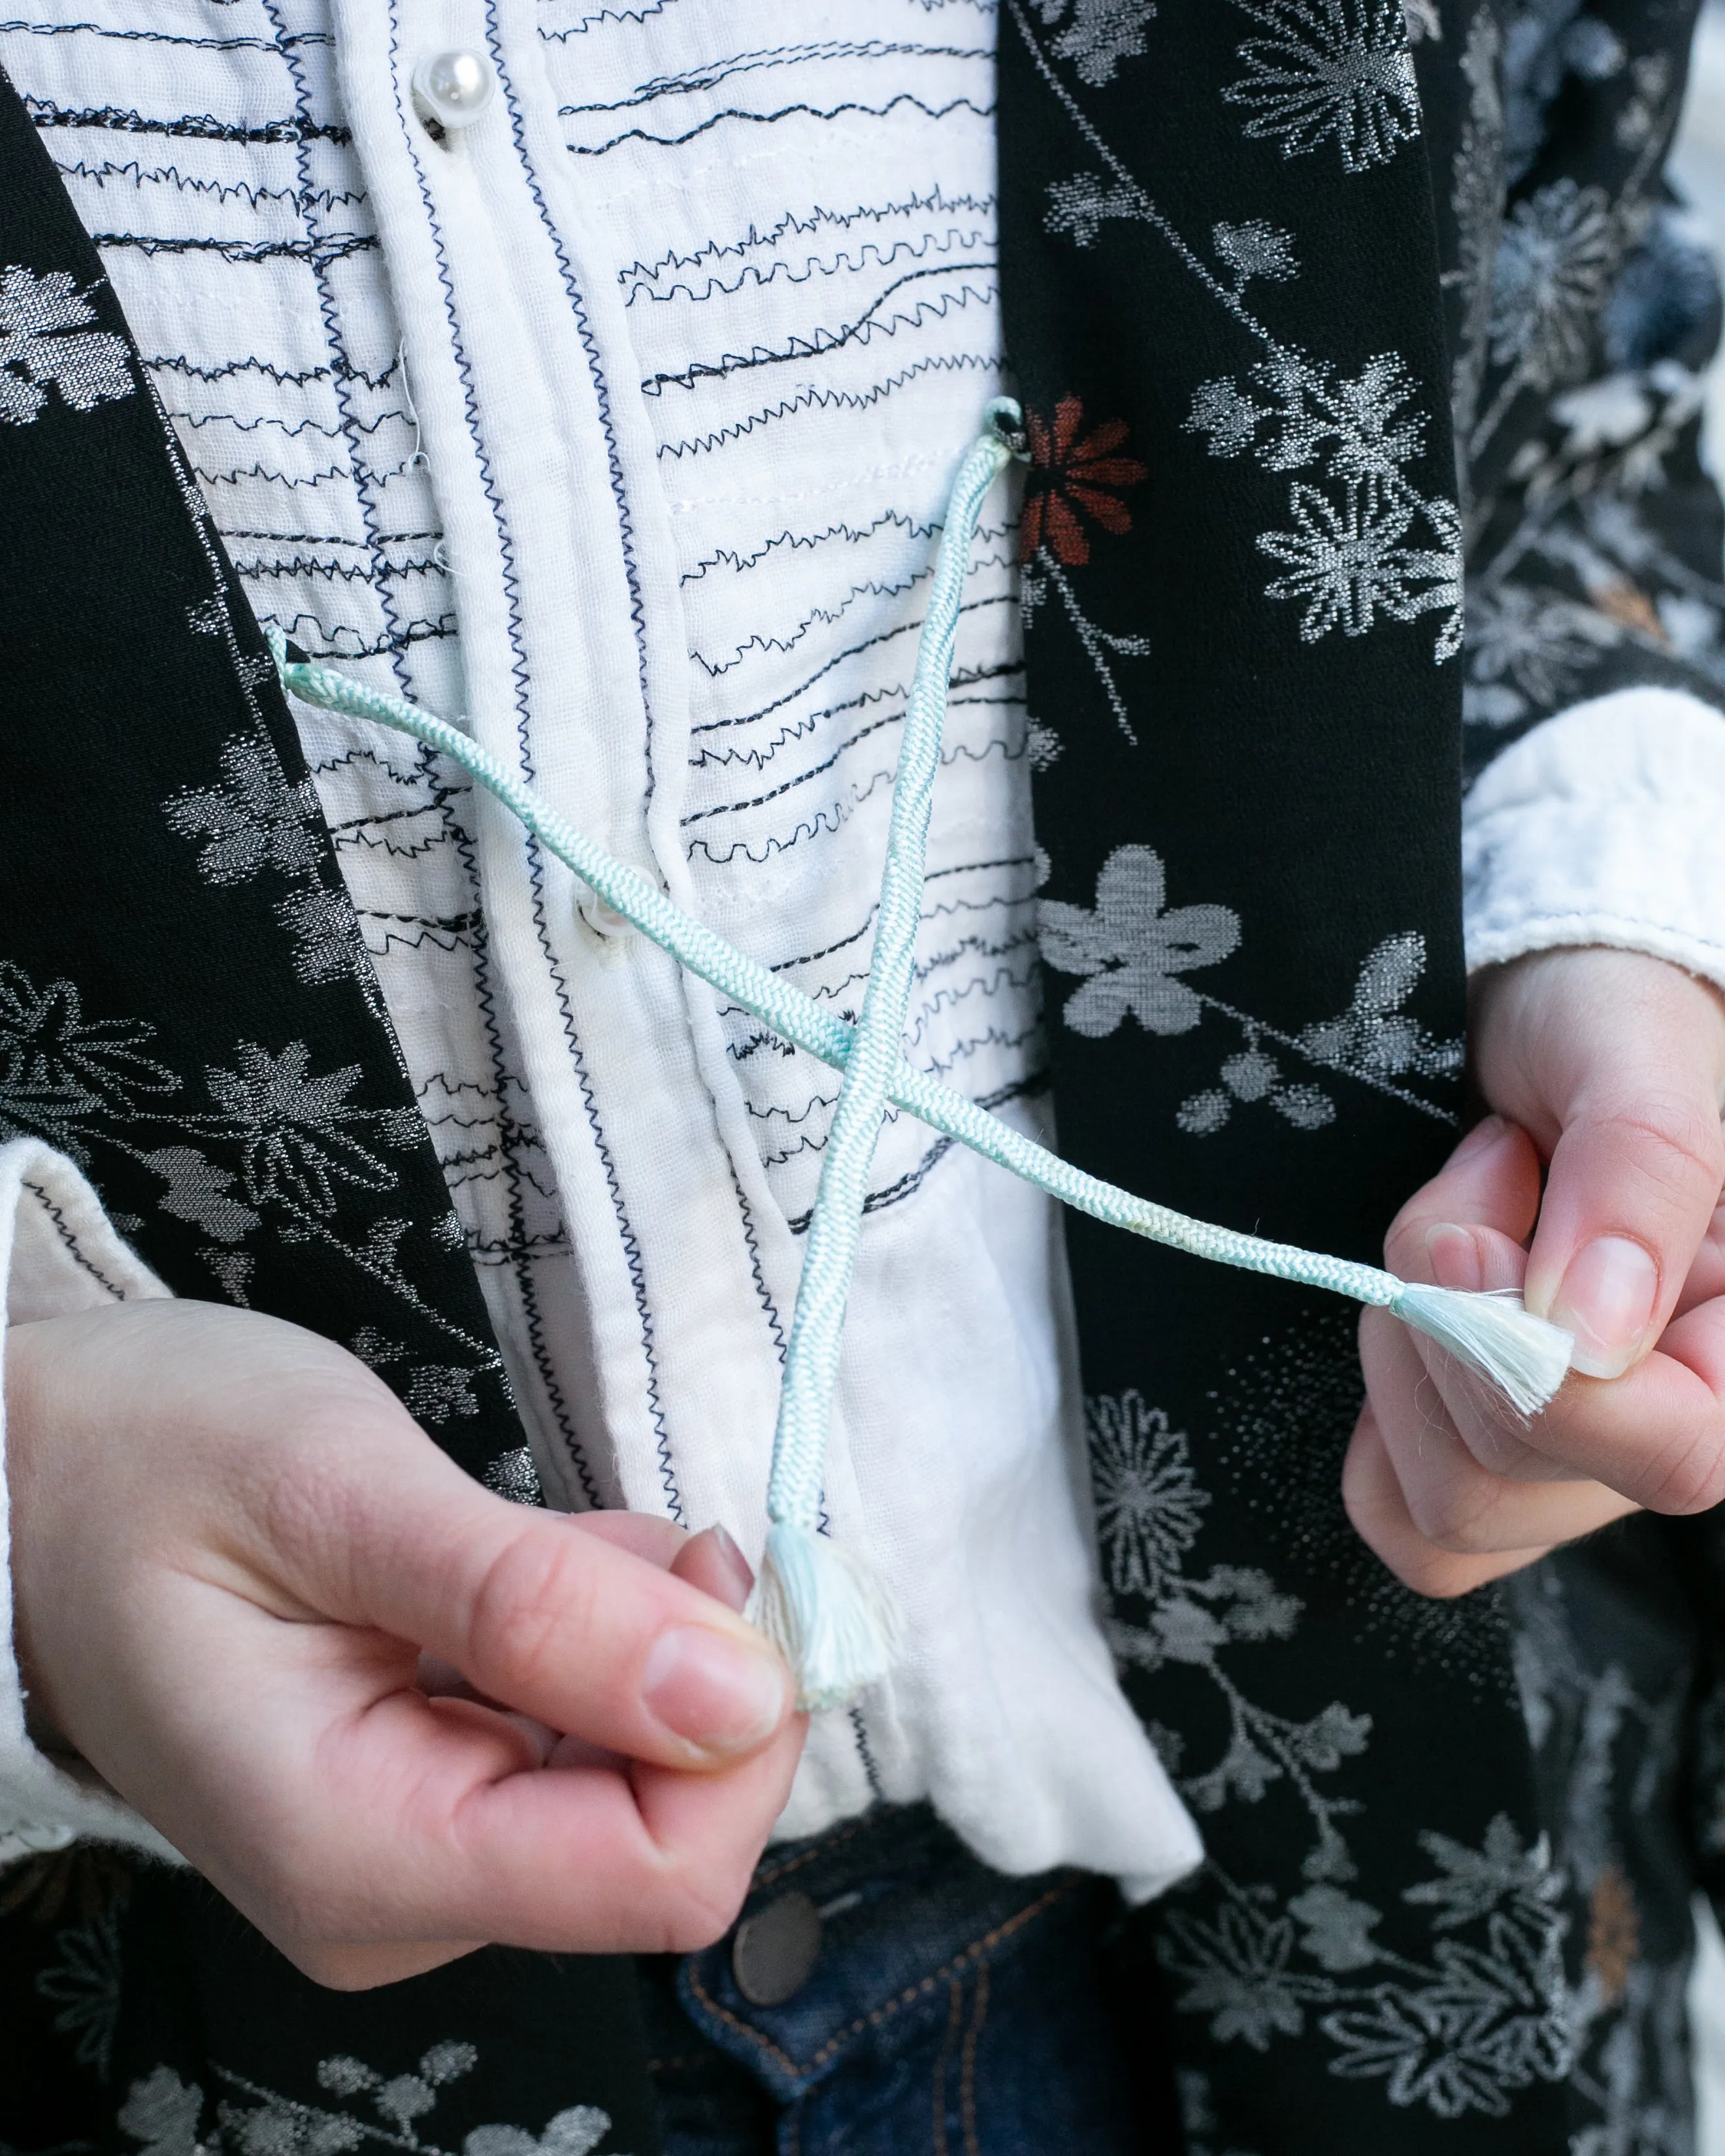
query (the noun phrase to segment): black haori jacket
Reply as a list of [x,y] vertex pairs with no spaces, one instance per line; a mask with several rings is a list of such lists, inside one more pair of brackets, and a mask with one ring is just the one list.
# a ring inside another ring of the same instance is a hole
[[[1445,1157],[1463,1112],[1459,820],[1465,767],[1555,710],[1613,685],[1664,680],[1723,701],[1720,514],[1697,464],[1695,381],[1717,332],[1715,286],[1661,194],[1692,0],[1006,0],[999,34],[1002,253],[1009,347],[1031,421],[1023,571],[1054,1079],[1064,1151],[1088,1168],[1202,1216],[1370,1260],[1397,1205]],[[1725,1724],[1713,1710],[1720,1563],[1714,1523],[1637,1522],[1455,1604],[1420,1602],[1367,1554],[1342,1515],[1337,1468],[1360,1399],[1349,1312],[1276,1284],[1198,1265],[1074,1218],[1069,1226],[1114,1635],[1130,1688],[1207,1840],[1203,1873],[1129,1924],[1119,1976],[1128,2018],[1171,2050],[1191,2156],[1647,2156],[1686,2148],[1688,1894],[1725,1848]],[[201,878],[157,806],[244,738],[285,800],[312,801],[263,642],[144,377],[118,305],[20,102],[0,88],[0,1125],[74,1151],[147,1262],[179,1292],[209,1293],[202,1230],[160,1195],[175,1117],[217,1163],[275,1194],[242,1290],[252,1305],[342,1340],[372,1322],[402,1342],[403,1396],[467,1471],[511,1488],[522,1445],[484,1308],[316,814],[254,834],[296,849],[290,901]],[[655,2133],[629,1964],[490,1951],[384,1992],[336,1999],[300,1979],[196,1878],[79,1851],[35,1859],[0,1882],[0,2140],[22,2149],[224,2147],[220,2088],[288,2091],[280,2131],[313,2130],[317,2060],[415,2056],[471,2120],[609,2117],[604,2148],[648,2149]],[[341,1075],[344,1131],[382,1169],[312,1194],[293,1146],[293,1092],[309,1069]],[[439,1421],[413,1386],[430,1369],[475,1411]],[[67,1938],[82,1943],[88,2011],[68,2009]],[[1605,377],[1617,418],[1589,424],[1577,387]],[[302,1041],[300,1067],[228,1048]]]

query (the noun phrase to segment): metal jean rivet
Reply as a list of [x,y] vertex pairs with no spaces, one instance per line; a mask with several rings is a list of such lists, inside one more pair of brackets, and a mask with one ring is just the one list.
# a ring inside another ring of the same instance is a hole
[[743,1921],[737,1928],[732,1954],[732,1972],[739,1990],[750,2004],[762,2008],[783,2005],[802,1989],[814,1971],[820,1951],[822,1925],[815,1904],[806,1894],[794,1892],[781,1897]]
[[458,49],[440,52],[422,58],[414,69],[411,85],[417,97],[445,129],[459,130],[472,125],[481,116],[495,94],[495,78],[490,64],[483,54]]

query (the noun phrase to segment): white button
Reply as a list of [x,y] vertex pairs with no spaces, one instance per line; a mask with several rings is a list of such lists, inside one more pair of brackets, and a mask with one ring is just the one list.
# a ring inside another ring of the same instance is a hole
[[577,911],[587,927],[607,949],[607,955],[620,955],[635,933],[634,922],[591,890],[581,886],[582,896],[577,899]]
[[485,56],[470,50],[446,50],[423,58],[413,70],[413,90],[423,106],[447,130],[460,130],[475,123],[487,109],[495,93],[495,77]]

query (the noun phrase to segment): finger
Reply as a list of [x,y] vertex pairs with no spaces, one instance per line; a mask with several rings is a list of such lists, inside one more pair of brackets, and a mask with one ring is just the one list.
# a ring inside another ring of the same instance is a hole
[[[467,1942],[491,1941],[551,1951],[661,1951],[706,1943],[732,1919],[766,1835],[785,1802],[805,1725],[796,1717],[764,1751],[720,1772],[691,1776],[637,1766],[545,1773],[506,1717],[467,1702],[426,1699],[410,1682],[414,1658],[398,1643],[330,1625],[292,1624],[251,1609],[239,1614],[252,1687],[239,1702],[193,1689],[175,1703],[182,1724],[157,1789],[131,1791],[184,1853],[304,1969],[323,1981],[357,1981],[327,1958],[334,1948],[409,1945],[431,1964]],[[208,1632],[209,1609],[200,1604],[167,1611],[157,1631],[191,1640]],[[199,1800],[193,1779],[219,1784],[228,1799],[220,1808]],[[174,1763],[198,1762],[195,1778]]]
[[1413,1336],[1380,1311],[1364,1313],[1360,1331],[1361,1362],[1368,1380],[1368,1400],[1365,1411],[1394,1473],[1412,1527],[1437,1548],[1470,1555],[1510,1553],[1572,1540],[1635,1507],[1619,1493],[1586,1479],[1519,1479],[1481,1465],[1446,1411]]
[[[651,1559],[669,1554],[672,1573],[734,1610],[742,1611],[753,1584],[753,1574],[740,1549],[724,1529],[717,1526],[692,1537],[667,1523],[643,1516],[618,1513],[576,1517],[614,1523],[628,1521],[638,1523],[634,1531],[605,1537]],[[578,1765],[618,1765],[622,1756],[581,1736],[556,1732],[526,1716],[511,1717],[538,1746],[543,1764],[559,1770]],[[480,1699],[480,1696],[457,1670],[422,1654],[417,1679],[418,1689],[429,1695]]]
[[716,1526],[688,1540],[670,1568],[674,1573],[738,1613],[743,1609],[754,1584],[754,1573],[737,1543],[721,1526]]
[[[694,1777],[648,1766],[499,1773],[478,1751],[427,1741],[417,1712],[396,1701],[372,1717],[352,1747],[321,1747],[323,1791],[303,1812],[305,1843],[283,1861],[233,1862],[227,1851],[198,1851],[195,1861],[218,1887],[319,1981],[353,1981],[331,1958],[355,1947],[410,1948],[408,1960],[429,1967],[449,1956],[444,1942],[504,1944],[543,1952],[686,1952],[711,1943],[734,1921],[772,1825],[786,1802],[799,1747],[800,1728],[728,1772]],[[303,1799],[311,1785],[295,1777]]]
[[1494,1287],[1519,1284],[1519,1281],[1500,1276],[1515,1269],[1512,1250],[1518,1251],[1533,1229],[1540,1204],[1541,1169],[1538,1152],[1526,1131],[1501,1117],[1490,1115],[1467,1133],[1437,1174],[1408,1200],[1392,1223],[1385,1240],[1386,1265],[1401,1278],[1428,1281],[1436,1278],[1428,1243],[1434,1231],[1455,1227],[1490,1229],[1491,1239],[1481,1244],[1484,1270],[1491,1276],[1481,1283]]
[[[1425,1375],[1428,1412],[1441,1414],[1478,1464],[1491,1473],[1529,1482],[1582,1478],[1565,1459],[1543,1445],[1543,1424],[1517,1412],[1494,1385],[1425,1335],[1399,1327],[1405,1364],[1410,1373],[1415,1361]],[[1426,1230],[1423,1255],[1426,1279],[1457,1291],[1498,1293],[1519,1289],[1527,1265],[1525,1250],[1496,1228],[1442,1223]],[[1388,1399],[1379,1399],[1378,1408],[1387,1431],[1398,1430],[1408,1410],[1392,1412]]]
[[1717,1208],[1698,1252],[1678,1296],[1673,1316],[1681,1317],[1713,1298],[1725,1295],[1725,1204]]
[[1531,1028],[1527,1063],[1537,1070],[1545,1102],[1558,1127],[1525,1289],[1528,1306],[1575,1334],[1574,1368],[1595,1378],[1618,1377],[1653,1347],[1671,1317],[1719,1200],[1725,1161],[1720,1115],[1722,1077],[1725,1077],[1725,1023],[1715,993],[1675,970],[1621,954],[1595,952],[1563,978],[1574,984]]
[[613,1752],[687,1770],[723,1765],[771,1742],[791,1713],[792,1680],[775,1650],[721,1601],[609,1539],[614,1530],[509,1504],[466,1478],[413,1432],[414,1442],[394,1447],[393,1473],[353,1474],[349,1452],[336,1452],[295,1480],[321,1501],[289,1512],[278,1504],[266,1522],[269,1547],[299,1593],[321,1614],[409,1640],[458,1669],[478,1693]]
[[1388,1568],[1417,1594],[1441,1599],[1456,1597],[1522,1568],[1547,1553],[1546,1543],[1477,1555],[1453,1552],[1432,1542],[1415,1523],[1378,1422],[1369,1406],[1362,1413],[1343,1465],[1343,1494],[1348,1514],[1357,1532]]
[[344,1993],[357,1993],[402,1982],[457,1960],[490,1943],[483,1939],[362,1945],[304,1944],[295,1952],[284,1939],[272,1941],[306,1974],[325,1988]]
[[691,1539],[685,1529],[670,1521],[649,1513],[619,1509],[599,1509],[556,1516],[570,1529],[604,1541],[665,1570],[675,1570],[677,1558]]
[[512,1777],[475,1789],[459,1809],[454,1838],[460,1856],[440,1892],[436,1914],[457,1933],[482,1921],[489,1938],[543,1951],[685,1952],[709,1944],[730,1926],[742,1904],[768,1835],[788,1799],[805,1727],[800,1717],[764,1751],[721,1774],[696,1777],[638,1763],[626,1774],[593,1767]]
[[[1438,1174],[1404,1206],[1386,1237],[1386,1263],[1399,1277],[1466,1291],[1499,1292],[1520,1290],[1527,1263],[1522,1240],[1531,1232],[1539,1204],[1540,1174],[1538,1153],[1525,1131],[1493,1116],[1470,1132]],[[1375,1399],[1381,1424],[1391,1437],[1439,1414],[1486,1470],[1532,1480],[1553,1479],[1569,1471],[1528,1442],[1527,1426],[1482,1378],[1425,1337],[1397,1326],[1399,1350],[1394,1363],[1380,1357],[1380,1368],[1402,1372],[1393,1393]]]
[[[1703,1509],[1718,1481],[1725,1402],[1709,1377],[1710,1322],[1695,1332],[1668,1331],[1647,1377],[1625,1399],[1595,1379],[1573,1378],[1538,1417],[1517,1417],[1492,1388],[1422,1336],[1401,1333],[1431,1380],[1427,1415],[1437,1410],[1481,1466],[1522,1482],[1568,1478],[1604,1486],[1651,1509],[1670,1512]],[[1411,1201],[1391,1231],[1391,1263],[1403,1275],[1462,1290],[1497,1290],[1516,1284],[1524,1260],[1509,1235],[1522,1216],[1535,1157],[1516,1127],[1498,1123],[1514,1141],[1509,1147],[1486,1139],[1471,1163],[1472,1182],[1465,1191],[1450,1192],[1495,1218],[1496,1225],[1425,1224],[1420,1215],[1443,1199],[1444,1175]],[[1725,1291],[1725,1250],[1714,1235],[1723,1215],[1714,1213],[1679,1306],[1687,1313],[1692,1293],[1711,1284]],[[1396,1438],[1408,1410],[1374,1394],[1387,1438]],[[1435,1481],[1439,1461],[1430,1448],[1413,1473]],[[1676,1352],[1685,1340],[1699,1348],[1701,1365]]]
[[1725,1501],[1725,1300],[1716,1299],[1675,1320],[1665,1331],[1658,1348],[1623,1376],[1613,1381],[1574,1377],[1527,1430],[1528,1441],[1653,1511],[1668,1514],[1693,1514]]
[[[670,1568],[674,1573],[735,1610],[742,1611],[753,1584],[752,1572],[737,1546],[723,1528],[716,1527],[683,1541]],[[545,1763],[552,1769],[562,1770],[576,1766],[620,1765],[620,1756],[578,1736],[565,1733],[553,1745]]]

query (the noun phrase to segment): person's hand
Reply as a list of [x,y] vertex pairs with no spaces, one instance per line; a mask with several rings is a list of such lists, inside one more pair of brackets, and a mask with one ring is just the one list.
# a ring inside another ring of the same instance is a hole
[[786,1799],[804,1730],[783,1661],[738,1614],[749,1573],[729,1539],[626,1513],[564,1517],[495,1497],[454,1467],[367,1368],[340,1348],[285,1322],[208,1304],[145,1301],[14,1327],[8,1336],[6,1400],[18,1648],[38,1715],[314,1979],[347,1989],[399,1979],[493,1942],[555,1951],[688,1950],[718,1937],[737,1914],[765,1838]]
[[1461,1594],[1640,1507],[1670,1514],[1697,1512],[1725,1499],[1725,1004],[1713,989],[1672,966],[1632,953],[1591,947],[1535,954],[1484,975],[1477,985],[1471,1040],[1477,1080],[1495,1114],[1469,1133],[1440,1174],[1409,1202],[1389,1231],[1385,1263],[1400,1276],[1461,1289],[1522,1288],[1527,1306],[1576,1334],[1573,1372],[1543,1414],[1523,1423],[1481,1381],[1384,1312],[1363,1313],[1359,1348],[1368,1393],[1343,1469],[1343,1496],[1354,1525],[1378,1555],[1411,1587],[1431,1595]]

